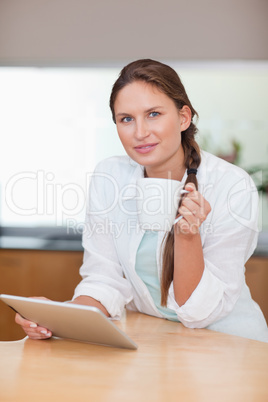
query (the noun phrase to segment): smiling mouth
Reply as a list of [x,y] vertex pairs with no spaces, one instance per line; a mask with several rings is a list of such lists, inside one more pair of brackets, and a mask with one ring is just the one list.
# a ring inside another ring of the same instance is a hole
[[146,153],[152,151],[158,144],[159,143],[155,143],[151,144],[146,144],[135,147],[134,148],[137,152],[142,153]]

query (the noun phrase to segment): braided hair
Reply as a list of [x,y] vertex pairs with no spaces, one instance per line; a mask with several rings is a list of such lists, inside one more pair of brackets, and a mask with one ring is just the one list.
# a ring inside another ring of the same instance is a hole
[[[184,152],[184,164],[188,174],[185,185],[190,182],[195,184],[198,190],[198,184],[196,176],[196,172],[201,162],[200,148],[195,140],[195,136],[197,132],[197,128],[193,122],[193,118],[198,115],[191,103],[187,95],[184,87],[177,73],[169,66],[160,62],[149,59],[143,59],[132,62],[123,68],[113,86],[110,98],[110,105],[113,121],[116,122],[114,108],[115,101],[119,91],[127,85],[136,81],[142,81],[150,84],[156,87],[174,101],[178,110],[181,110],[185,105],[190,108],[192,117],[189,127],[181,133],[181,142]],[[168,291],[173,279],[174,267],[174,230],[173,227],[166,235],[163,241],[162,266],[161,287],[161,306],[167,306]],[[182,197],[179,202],[178,210],[182,201]]]

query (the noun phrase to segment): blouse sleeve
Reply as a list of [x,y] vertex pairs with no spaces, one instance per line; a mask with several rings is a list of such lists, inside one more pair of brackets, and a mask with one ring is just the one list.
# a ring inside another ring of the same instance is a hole
[[211,203],[212,211],[205,222],[201,225],[200,230],[203,246],[203,251],[205,266],[202,278],[193,293],[184,305],[180,306],[175,302],[173,283],[169,291],[168,306],[176,311],[178,318],[186,327],[195,328],[205,327],[231,312],[240,294],[245,281],[244,270],[244,264],[252,254],[257,244],[258,232],[258,193],[252,180],[245,172],[241,174],[227,172],[216,184],[207,189],[203,196]]
[[83,235],[83,241],[84,253],[83,264],[80,269],[80,273],[82,280],[75,289],[73,299],[81,295],[90,296],[100,302],[107,310],[113,319],[119,319],[123,311],[125,305],[133,299],[131,284],[124,278],[122,268],[118,260],[109,219],[109,213],[113,207],[113,201],[115,198],[112,193],[114,191],[114,187],[111,182],[112,176],[102,172],[106,170],[104,165],[97,167],[92,177],[90,182],[85,225]]

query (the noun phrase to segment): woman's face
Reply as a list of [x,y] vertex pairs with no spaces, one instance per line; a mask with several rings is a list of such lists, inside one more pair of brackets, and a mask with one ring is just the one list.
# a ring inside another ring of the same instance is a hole
[[142,81],[137,81],[125,86],[118,94],[115,101],[114,107],[117,130],[121,141],[128,155],[136,162],[144,166],[149,177],[171,177],[174,179],[181,180],[185,170],[184,163],[184,154],[181,142],[181,131],[185,130],[189,127],[191,120],[191,112],[188,106],[184,106],[179,112],[173,100],[163,93],[157,87]]

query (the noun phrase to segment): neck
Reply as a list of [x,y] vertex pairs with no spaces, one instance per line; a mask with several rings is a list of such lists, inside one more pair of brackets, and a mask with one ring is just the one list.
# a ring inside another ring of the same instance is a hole
[[181,181],[184,175],[186,169],[184,165],[173,170],[167,169],[169,170],[160,170],[154,169],[150,166],[144,167],[144,177],[153,178],[162,178],[176,180]]

